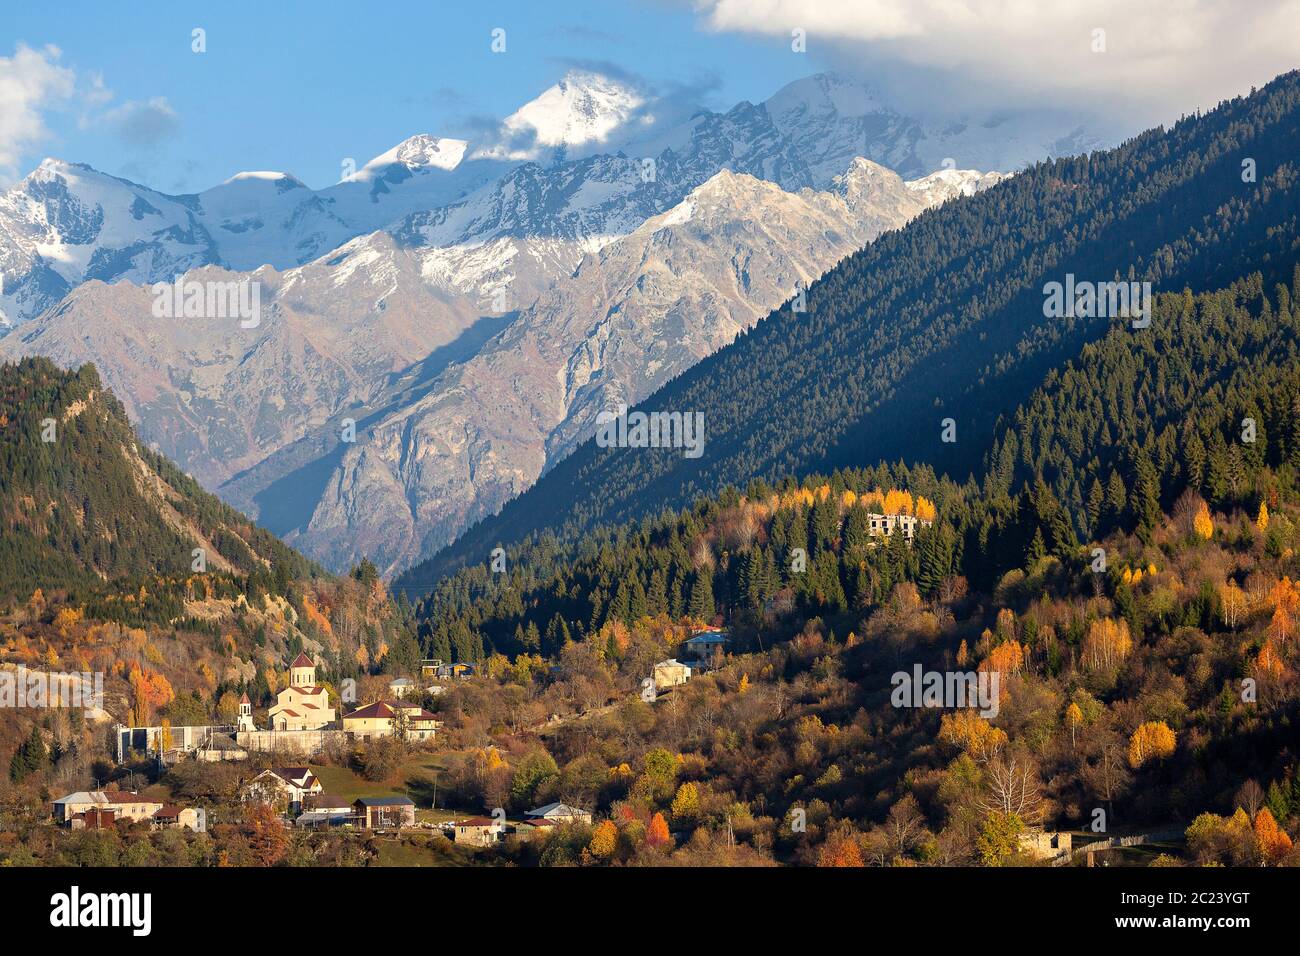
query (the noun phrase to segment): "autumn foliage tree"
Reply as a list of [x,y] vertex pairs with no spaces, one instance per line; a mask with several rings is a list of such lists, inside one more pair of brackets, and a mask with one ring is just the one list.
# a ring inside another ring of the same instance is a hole
[[681,784],[672,802],[671,809],[674,821],[689,824],[695,822],[699,815],[700,809],[699,789],[697,784],[693,782],[686,782]]
[[132,720],[136,726],[144,726],[148,724],[154,712],[174,699],[174,692],[166,677],[160,673],[140,668],[137,664],[130,672],[128,681],[132,690]]
[[817,861],[818,867],[833,868],[852,868],[864,866],[859,844],[851,827],[841,827],[831,834],[819,850]]
[[1176,739],[1173,731],[1164,721],[1149,721],[1140,725],[1130,738],[1129,747],[1129,763],[1135,770],[1153,759],[1165,759],[1175,751]]
[[670,844],[671,840],[666,820],[661,812],[656,812],[652,818],[646,833],[646,845],[657,848],[666,847]]
[[1071,702],[1067,708],[1065,714],[1065,720],[1070,730],[1072,747],[1077,741],[1077,731],[1083,720],[1083,714],[1081,709],[1077,703]]
[[285,856],[289,845],[289,840],[284,827],[271,804],[260,801],[251,801],[245,805],[242,831],[248,842],[251,853],[258,864],[264,867],[274,866]]
[[1201,538],[1207,540],[1213,537],[1214,528],[1207,504],[1202,500],[1193,519],[1193,527],[1196,534]]
[[955,713],[943,715],[940,722],[939,740],[959,748],[977,759],[986,759],[997,753],[1007,742],[1007,734],[993,725],[973,710],[960,710]]
[[986,658],[979,666],[979,671],[998,672],[1004,674],[1018,674],[1023,667],[1025,659],[1024,648],[1019,641],[1012,639],[999,644],[991,650]]
[[1119,666],[1131,653],[1133,644],[1128,623],[1125,619],[1114,620],[1107,617],[1092,622],[1082,645],[1082,655],[1085,666],[1094,671],[1109,671]]
[[591,840],[588,848],[592,856],[601,860],[606,860],[612,857],[617,847],[618,839],[618,828],[612,820],[605,820],[594,827]]
[[1286,832],[1279,827],[1271,812],[1266,806],[1257,811],[1253,823],[1253,827],[1262,862],[1266,865],[1275,865],[1292,847],[1292,841]]

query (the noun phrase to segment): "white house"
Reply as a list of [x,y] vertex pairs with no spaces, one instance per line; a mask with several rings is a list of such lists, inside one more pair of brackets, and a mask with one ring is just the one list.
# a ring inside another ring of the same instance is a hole
[[391,695],[398,699],[403,699],[409,694],[416,693],[418,686],[415,681],[404,677],[399,677],[389,682],[389,690]]
[[87,810],[111,811],[116,820],[132,822],[151,819],[164,805],[162,801],[143,797],[136,792],[120,791],[81,791],[71,793],[52,802],[54,820],[61,824],[69,823],[76,814],[84,814]]
[[675,659],[668,659],[654,664],[653,677],[656,689],[660,690],[684,684],[691,678],[691,668]]
[[478,816],[470,818],[452,825],[452,838],[455,843],[476,846],[487,846],[500,841],[505,833],[505,824],[496,818]]
[[867,517],[869,521],[869,535],[876,537],[886,537],[893,533],[896,528],[901,530],[905,539],[910,542],[914,540],[918,528],[929,527],[934,523],[930,520],[918,518],[912,515],[901,514],[889,515],[874,513],[869,513]]
[[278,767],[264,770],[245,785],[243,793],[243,800],[258,800],[278,805],[284,804],[291,813],[300,810],[306,796],[323,793],[323,784],[308,767]]
[[538,821],[550,821],[558,824],[574,822],[590,823],[593,815],[588,811],[558,802],[554,802],[529,811],[525,814],[527,822],[534,823]]

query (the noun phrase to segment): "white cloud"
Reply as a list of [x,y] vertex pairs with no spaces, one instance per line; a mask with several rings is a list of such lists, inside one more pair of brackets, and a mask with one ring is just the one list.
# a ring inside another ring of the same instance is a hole
[[107,112],[104,118],[124,141],[136,147],[154,147],[174,136],[179,124],[178,116],[166,97],[154,97],[147,101],[130,100]]
[[46,139],[49,134],[43,119],[43,110],[68,100],[73,94],[75,83],[74,71],[57,63],[61,55],[59,49],[51,45],[37,51],[19,43],[13,57],[0,57],[0,176],[10,178],[16,173],[19,161],[24,152]]
[[[796,27],[806,31],[808,48],[836,56],[850,49],[861,68],[869,70],[891,60],[957,81],[970,82],[1013,99],[1044,105],[1100,105],[1097,100],[1146,118],[1207,107],[1300,65],[1300,0],[955,0],[696,0],[697,11],[707,29],[788,37]],[[1092,52],[1094,29],[1105,30],[1105,53]]]

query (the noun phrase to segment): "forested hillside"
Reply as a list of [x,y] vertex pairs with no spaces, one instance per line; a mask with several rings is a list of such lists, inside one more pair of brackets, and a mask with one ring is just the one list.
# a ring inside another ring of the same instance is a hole
[[148,573],[169,574],[190,573],[199,547],[205,563],[217,569],[279,582],[313,572],[308,561],[183,475],[170,462],[138,443],[119,401],[103,387],[93,364],[68,373],[43,358],[0,366],[0,562],[0,596],[28,596],[34,588],[91,587],[111,579]]
[[[495,517],[480,524],[444,553],[404,575],[402,585],[431,587],[444,571],[485,559],[491,548],[548,527],[566,540],[591,527],[685,505],[701,494],[715,494],[739,476],[768,480],[881,459],[928,463],[941,473],[962,475],[979,467],[999,416],[1010,413],[1043,376],[1121,319],[1045,318],[1043,285],[1072,274],[1085,281],[1150,280],[1156,291],[1213,290],[1258,269],[1266,286],[1289,280],[1299,231],[1295,157],[1300,154],[1300,74],[1290,73],[1249,96],[1143,134],[1115,150],[1041,163],[992,189],[931,211],[843,262],[808,290],[802,313],[788,305],[641,404],[643,409],[704,413],[707,437],[703,457],[688,460],[677,450],[600,449],[590,442]],[[956,442],[940,442],[942,418],[955,419]]]
[[1161,299],[1157,321],[1139,336],[1119,330],[1084,348],[1080,357],[1054,372],[1001,430],[986,461],[990,475],[988,490],[1004,492],[1041,474],[1085,536],[1106,528],[1124,513],[1118,506],[1121,488],[1132,475],[1149,473],[1144,455],[1161,479],[1161,503],[1167,507],[1175,490],[1190,486],[1217,504],[1237,504],[1250,475],[1262,464],[1300,466],[1300,388],[1297,384],[1300,312],[1293,302],[1300,278],[1298,271],[1290,283],[1267,287],[1258,274],[1218,294],[1193,297],[1189,292]]
[[[813,863],[823,865],[1003,864],[1034,859],[1021,838],[1031,826],[1096,834],[1166,832],[1181,835],[1145,862],[1243,865],[1297,863],[1292,841],[1300,827],[1300,768],[1297,764],[1300,489],[1290,408],[1300,386],[1296,363],[1300,283],[1265,287],[1258,273],[1218,292],[1160,297],[1149,338],[1118,327],[1042,385],[1000,428],[984,481],[957,485],[924,468],[876,466],[725,492],[684,512],[594,533],[568,548],[547,537],[510,552],[511,572],[494,578],[478,567],[449,578],[424,604],[424,639],[440,651],[460,652],[457,634],[484,643],[488,684],[457,689],[438,705],[448,722],[447,739],[480,748],[453,770],[449,789],[458,799],[515,806],[554,798],[596,807],[609,821],[516,853],[543,862]],[[1000,711],[985,721],[971,710],[898,707],[891,676],[914,667],[999,673]],[[733,641],[723,665],[649,703],[637,693],[641,678],[695,626],[726,621]],[[868,511],[931,513],[938,519],[912,546],[863,534]],[[1066,499],[1099,483],[1079,538]],[[535,735],[524,730],[547,713],[589,715]],[[1255,441],[1242,441],[1241,417],[1258,414]],[[791,567],[794,548],[808,549],[807,571]]]
[[141,446],[115,396],[103,388],[92,365],[65,372],[43,358],[0,365],[0,669],[102,674],[105,692],[103,712],[88,718],[78,709],[10,709],[0,725],[0,756],[12,761],[10,777],[34,794],[42,783],[83,781],[107,776],[106,721],[138,725],[232,724],[239,696],[246,692],[255,707],[265,707],[287,680],[287,662],[307,648],[321,664],[322,682],[333,688],[342,679],[417,668],[418,654],[410,605],[391,601],[373,566],[364,563],[346,577],[331,576],[201,488],[166,459]]
[[[446,579],[421,606],[422,634],[436,655],[477,659],[494,652],[555,654],[568,640],[589,637],[613,621],[629,625],[648,615],[759,626],[766,603],[783,593],[804,615],[852,615],[882,603],[899,581],[914,581],[930,597],[950,575],[963,575],[973,587],[991,591],[1005,573],[1044,555],[1079,561],[1081,543],[1120,531],[1146,538],[1188,490],[1225,511],[1256,508],[1261,500],[1291,494],[1300,463],[1299,268],[1291,281],[1266,290],[1258,273],[1217,292],[1159,296],[1143,335],[1118,326],[1045,381],[999,428],[983,480],[957,484],[928,467],[880,464],[767,484],[762,479],[656,518],[599,529],[568,546],[547,533],[506,552],[506,573],[493,573],[485,562]],[[872,540],[867,529],[868,513],[939,515],[911,548],[898,536]],[[795,548],[808,555],[806,571],[794,568]],[[1253,421],[1253,442],[1241,439],[1246,419]]]

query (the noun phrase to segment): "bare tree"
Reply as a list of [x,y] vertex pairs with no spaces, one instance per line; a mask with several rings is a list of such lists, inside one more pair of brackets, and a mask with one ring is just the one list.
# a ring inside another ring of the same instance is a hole
[[996,812],[1015,814],[1027,824],[1038,824],[1043,818],[1044,803],[1038,779],[1037,769],[1031,761],[1022,755],[1000,755],[989,761],[984,768],[985,788],[979,803],[980,809],[987,813]]
[[916,800],[911,794],[907,794],[891,807],[883,828],[888,841],[891,856],[906,854],[920,841],[925,831],[925,819]]
[[1253,778],[1245,781],[1237,792],[1235,799],[1236,804],[1246,810],[1249,816],[1253,819],[1265,802],[1266,796],[1261,786]]

